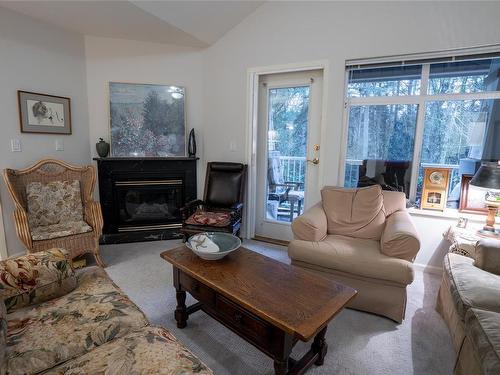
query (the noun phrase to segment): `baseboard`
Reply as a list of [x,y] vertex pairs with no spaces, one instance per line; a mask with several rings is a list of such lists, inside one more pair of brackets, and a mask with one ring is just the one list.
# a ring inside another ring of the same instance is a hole
[[441,275],[442,273],[442,268],[440,267],[427,265],[423,264],[415,263],[413,265],[415,269],[419,271],[428,273],[432,274]]
[[289,242],[289,241],[280,240],[276,239],[269,238],[256,235],[252,239],[257,241],[269,243],[284,246],[288,246]]

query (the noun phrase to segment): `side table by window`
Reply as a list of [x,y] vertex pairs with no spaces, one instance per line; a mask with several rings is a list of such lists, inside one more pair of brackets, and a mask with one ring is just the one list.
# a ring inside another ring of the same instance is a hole
[[451,252],[466,256],[475,259],[475,250],[477,242],[482,238],[487,238],[483,236],[480,236],[476,231],[483,226],[478,226],[476,227],[472,225],[466,228],[459,228],[453,225],[448,228],[448,230],[443,233],[443,237],[451,243],[449,250]]

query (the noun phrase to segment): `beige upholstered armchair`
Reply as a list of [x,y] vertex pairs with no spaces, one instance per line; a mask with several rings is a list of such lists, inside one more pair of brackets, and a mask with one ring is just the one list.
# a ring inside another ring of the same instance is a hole
[[381,190],[379,185],[362,188],[352,189],[325,187],[322,191],[322,201],[294,220],[292,227],[295,239],[289,243],[288,252],[293,264],[305,268],[312,269],[358,290],[358,295],[350,303],[348,307],[385,316],[400,323],[404,319],[406,304],[406,286],[412,282],[414,277],[412,264],[420,247],[418,235],[406,209],[404,193]]
[[57,160],[47,159],[40,161],[31,167],[20,170],[4,169],[4,179],[15,205],[15,209],[13,214],[17,235],[26,248],[28,253],[41,251],[57,247],[66,249],[73,258],[86,253],[92,253],[98,265],[104,267],[103,263],[99,253],[99,239],[102,233],[103,220],[100,204],[94,201],[92,197],[95,185],[96,175],[95,168],[91,166],[76,167]]

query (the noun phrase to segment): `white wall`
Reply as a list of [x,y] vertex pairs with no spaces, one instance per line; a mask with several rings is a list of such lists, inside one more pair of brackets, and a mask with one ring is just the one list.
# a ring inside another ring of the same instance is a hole
[[[389,2],[385,3],[363,2],[284,3],[280,2],[270,2],[265,4],[206,51],[204,58],[204,103],[205,125],[204,132],[205,156],[207,160],[246,160],[245,145],[245,134],[247,102],[247,68],[327,59],[330,71],[327,77],[327,130],[323,137],[329,147],[322,147],[321,158],[325,176],[320,185],[337,183],[341,147],[345,59],[425,52],[500,43],[500,24],[497,19],[500,12],[500,3],[460,2]],[[441,228],[454,221],[426,218],[415,219],[419,230],[424,237],[423,248],[416,261],[421,264],[439,266],[442,259],[433,255],[441,240]],[[229,150],[230,141],[235,141],[238,147],[236,153]]]
[[[270,2],[265,4],[211,47],[204,51],[166,45],[115,39],[79,36],[7,10],[0,7],[0,109],[3,115],[1,126],[0,167],[22,168],[44,157],[54,157],[78,164],[88,163],[95,154],[95,143],[100,136],[109,140],[108,81],[147,83],[160,83],[184,86],[187,92],[187,128],[196,128],[201,168],[209,160],[246,161],[246,74],[248,68],[320,60],[328,60],[326,138],[328,146],[321,151],[322,165],[327,165],[321,185],[337,183],[343,105],[344,65],[346,59],[411,53],[500,43],[500,3],[462,2],[446,3],[408,2],[368,3],[357,2],[299,3]],[[73,136],[20,134],[16,93],[18,89],[68,96],[72,99]],[[416,261],[422,264],[439,266],[442,258],[441,250],[435,251],[439,246],[442,230],[455,220],[415,217],[416,224],[423,237],[423,248]],[[1,195],[8,244],[11,254],[22,251],[10,218],[12,205],[2,182]],[[10,153],[10,138],[20,138],[24,152]],[[56,153],[54,143],[59,137],[65,141],[65,151]],[[236,141],[237,151],[229,151],[229,141]],[[204,177],[199,173],[199,196],[202,189]]]
[[[43,158],[52,157],[76,164],[87,164],[90,160],[87,95],[86,88],[84,43],[83,36],[68,32],[0,7],[0,110],[2,117],[0,124],[0,169],[9,168],[24,168]],[[73,135],[20,134],[20,130],[17,97],[17,90],[23,90],[71,97],[72,125]],[[0,191],[2,208],[9,254],[23,252],[24,248],[17,238],[11,217],[13,205],[2,180]],[[10,153],[10,142],[12,138],[20,139],[22,146],[22,152]],[[55,139],[63,139],[65,151],[55,151]]]
[[[200,50],[184,47],[135,41],[86,36],[85,41],[87,68],[87,79],[90,127],[90,146],[93,157],[97,156],[95,144],[100,136],[109,142],[109,82],[149,83],[182,86],[186,88],[186,124],[188,131],[194,127],[197,140],[197,155],[202,159],[198,162],[199,170],[203,162],[203,140],[202,136],[203,110],[202,103],[203,99],[202,56]],[[198,190],[202,189],[204,178],[198,172]]]

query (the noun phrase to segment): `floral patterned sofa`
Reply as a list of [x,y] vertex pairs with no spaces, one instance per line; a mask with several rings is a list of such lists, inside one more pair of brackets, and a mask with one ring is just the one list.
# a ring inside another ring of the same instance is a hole
[[69,253],[59,248],[0,261],[0,296],[4,303],[0,303],[0,374],[162,374],[213,374],[208,368],[163,328],[150,326],[144,315],[134,303],[113,283],[104,270],[98,267],[89,267],[76,274],[67,258]]

